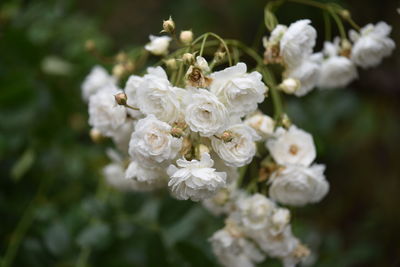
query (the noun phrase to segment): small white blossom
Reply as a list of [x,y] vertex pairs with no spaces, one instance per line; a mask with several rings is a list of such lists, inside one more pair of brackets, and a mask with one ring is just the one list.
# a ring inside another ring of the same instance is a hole
[[[170,133],[172,128],[170,125],[157,119],[154,115],[148,115],[147,117],[138,121],[136,125],[135,130],[132,134],[129,146],[129,152],[132,158],[139,160],[143,158],[152,160],[156,162],[161,163],[165,161],[174,159],[177,155],[182,145],[182,140],[174,137]],[[144,163],[141,160],[140,163]]]
[[287,26],[279,24],[280,25],[277,25],[271,33],[269,38],[264,38],[263,41],[264,48],[267,48],[268,45],[274,45],[279,44],[282,38],[288,29]]
[[225,186],[226,182],[226,173],[222,172],[217,172],[212,167],[214,163],[209,154],[203,153],[200,160],[194,160],[188,161],[184,159],[178,159],[177,162],[178,168],[174,165],[170,165],[167,171],[170,177],[170,180],[168,184],[172,193],[177,199],[184,200],[190,199],[194,201],[198,201],[212,196],[221,188]]
[[148,51],[155,55],[160,56],[168,53],[168,49],[170,41],[172,40],[171,37],[167,36],[161,36],[159,37],[152,35],[149,36],[151,42],[146,45],[145,48]]
[[338,88],[347,86],[351,82],[358,77],[357,70],[354,64],[351,60],[346,57],[338,55],[338,38],[336,43],[326,42],[324,44],[324,49],[323,53],[325,58],[322,61],[320,68],[320,73],[317,85],[320,88]]
[[185,111],[185,118],[186,122],[189,126],[192,131],[197,132],[204,136],[210,136],[216,133],[220,130],[224,128],[228,118],[228,113],[224,105],[219,101],[215,95],[204,89],[198,89],[191,92],[190,98],[185,102],[189,103]]
[[81,86],[82,90],[82,96],[85,101],[88,101],[89,97],[93,95],[104,88],[108,88],[111,87],[116,84],[116,80],[110,75],[108,73],[103,67],[99,66],[94,66],[91,71],[85,79]]
[[284,168],[273,173],[270,181],[271,185],[269,191],[269,195],[272,199],[284,204],[296,206],[302,206],[308,203],[312,203],[319,202],[327,193],[329,189],[329,185],[323,173],[326,166],[315,164],[310,167],[307,167],[299,165],[286,165]]
[[262,262],[265,258],[265,256],[252,242],[248,240],[243,236],[236,230],[228,229],[232,227],[226,227],[214,233],[212,237],[209,240],[211,243],[214,254],[217,256],[218,260],[223,266],[228,267],[254,267],[256,263]]
[[237,205],[240,213],[240,217],[244,228],[250,230],[250,231],[255,230],[259,230],[264,228],[268,226],[270,218],[275,207],[274,203],[263,195],[257,193],[239,201],[238,201]]
[[140,109],[140,111],[147,115],[153,114],[160,120],[171,123],[179,120],[183,116],[181,108],[180,99],[181,89],[171,86],[169,81],[165,72],[160,66],[156,68],[148,68],[148,73],[138,84],[136,88],[137,105]]
[[314,54],[309,58],[302,61],[301,64],[296,67],[292,68],[288,68],[284,73],[285,79],[290,78],[297,79],[300,83],[300,88],[294,91],[294,95],[299,96],[297,97],[303,96],[310,92],[316,85],[318,81],[320,72],[320,65],[317,63],[320,61],[318,54]]
[[269,230],[271,234],[276,236],[282,233],[289,224],[290,220],[290,212],[288,209],[282,208],[275,208],[273,212],[270,219],[270,226]]
[[297,126],[292,125],[289,130],[279,127],[274,134],[274,138],[270,138],[267,142],[266,145],[271,154],[273,158],[277,163],[282,165],[289,164],[299,164],[305,166],[309,166],[314,160],[316,156],[316,151],[313,139],[311,135],[303,130],[296,127]]
[[225,69],[221,71],[215,72],[210,75],[212,82],[209,90],[214,93],[219,99],[223,103],[228,107],[231,112],[239,116],[243,116],[253,111],[257,108],[257,104],[263,102],[267,91],[267,88],[262,81],[262,76],[259,72],[246,73],[248,67],[243,63],[239,63],[236,65]]
[[112,137],[117,130],[125,123],[127,116],[127,112],[125,107],[117,104],[115,100],[114,95],[119,92],[116,87],[112,86],[112,87],[102,90],[93,95],[89,99],[89,125],[90,125],[100,131],[101,134],[108,137]]
[[243,124],[236,124],[229,127],[224,131],[231,135],[232,139],[228,141],[223,140],[220,138],[212,137],[212,146],[214,150],[219,156],[223,160],[225,161],[226,165],[236,167],[240,167],[250,163],[256,152],[256,146],[255,141],[259,140],[260,138],[255,131],[250,127],[242,123]]
[[317,34],[315,29],[310,25],[311,20],[300,20],[291,24],[285,32],[280,42],[280,52],[283,59],[289,68],[293,68],[299,66],[303,60],[307,58],[311,55],[316,42],[316,38]]
[[214,215],[218,216],[223,214],[226,215],[234,211],[236,206],[235,204],[236,200],[242,197],[245,193],[245,192],[236,188],[236,183],[231,183],[226,188],[222,188],[216,192],[216,194],[210,198],[206,199],[202,201],[203,206]]
[[145,164],[141,164],[136,161],[131,161],[131,162],[125,172],[125,179],[129,181],[130,179],[132,182],[132,186],[134,190],[141,191],[148,191],[160,188],[166,186],[167,182],[167,178],[165,170],[156,166],[152,168],[148,168]]
[[395,47],[395,44],[393,40],[388,37],[391,32],[391,26],[384,22],[380,22],[375,25],[369,24],[362,28],[360,34],[355,32],[354,30],[351,30],[349,34],[351,39],[354,43],[351,54],[351,60],[357,65],[363,68],[373,67],[378,65],[384,57],[390,56]]
[[254,114],[245,119],[244,123],[249,126],[253,128],[257,133],[259,135],[265,139],[269,137],[273,134],[275,125],[275,121],[270,117],[260,112],[258,112]]

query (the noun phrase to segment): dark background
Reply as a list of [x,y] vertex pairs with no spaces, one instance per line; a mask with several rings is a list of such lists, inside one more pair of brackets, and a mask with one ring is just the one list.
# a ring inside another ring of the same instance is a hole
[[[208,237],[223,225],[222,219],[213,217],[199,205],[186,201],[175,201],[166,194],[121,193],[108,188],[101,177],[101,169],[108,161],[104,152],[107,144],[97,145],[92,143],[88,135],[87,108],[80,95],[80,84],[93,65],[100,63],[83,49],[85,40],[93,39],[104,55],[113,55],[122,50],[126,51],[146,43],[150,33],[156,34],[160,31],[162,20],[172,15],[179,29],[192,29],[196,35],[209,31],[216,32],[226,38],[237,38],[251,46],[262,25],[265,1],[223,0],[172,1],[84,0],[44,1],[1,1],[0,6],[0,259],[4,266],[218,266],[207,242]],[[317,162],[327,164],[326,174],[331,186],[330,193],[321,203],[293,210],[294,231],[316,252],[316,266],[400,266],[400,163],[400,82],[399,53],[397,51],[377,68],[359,71],[360,78],[347,88],[329,91],[315,91],[302,98],[286,97],[284,106],[295,123],[313,134],[318,148]],[[396,11],[399,1],[349,0],[336,2],[348,8],[358,24],[363,25],[384,20],[393,26],[392,38],[399,44],[400,16]],[[310,18],[320,34],[318,50],[322,47],[324,23],[320,10],[288,3],[277,12],[281,23],[288,24],[300,18]],[[268,260],[261,266],[279,266],[276,260]],[[49,62],[61,64],[61,68],[48,68]],[[254,43],[262,54],[261,43]]]

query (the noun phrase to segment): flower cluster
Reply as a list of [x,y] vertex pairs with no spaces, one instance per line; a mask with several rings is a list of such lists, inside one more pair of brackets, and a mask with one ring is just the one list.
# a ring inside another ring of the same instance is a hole
[[[111,138],[119,151],[109,150],[108,154],[112,162],[104,168],[103,172],[109,184],[121,190],[144,191],[166,189],[177,199],[199,201],[213,214],[226,216],[224,228],[216,232],[210,239],[214,253],[222,265],[251,267],[269,257],[280,258],[285,266],[294,266],[308,256],[310,252],[291,231],[290,211],[282,206],[300,206],[321,201],[329,191],[329,185],[324,175],[325,166],[314,162],[316,158],[316,149],[312,135],[294,125],[283,111],[278,90],[301,97],[315,88],[333,88],[345,86],[358,77],[357,66],[364,68],[375,66],[391,53],[396,44],[388,37],[391,29],[386,23],[369,24],[358,32],[350,31],[351,42],[345,38],[337,38],[332,42],[326,41],[322,52],[314,53],[317,32],[310,24],[310,20],[300,20],[288,26],[277,24],[268,38],[264,38],[264,59],[257,52],[235,40],[225,40],[213,33],[207,33],[195,39],[192,31],[182,31],[178,40],[174,22],[171,18],[163,22],[163,32],[170,35],[150,36],[150,43],[145,46],[142,55],[131,61],[124,56],[117,56],[117,63],[111,76],[103,67],[95,66],[82,84],[82,96],[89,106],[89,121],[93,140],[98,141],[105,137]],[[158,65],[143,69],[143,75],[136,75],[135,70],[149,54],[162,56],[166,69]],[[255,59],[257,66],[252,70],[238,57],[231,59],[230,48],[246,53]],[[273,118],[260,111],[258,105],[262,103],[271,90],[275,114]],[[206,42],[209,36],[215,37],[220,44],[210,61],[203,54],[206,48],[215,47],[215,42]],[[268,64],[281,64],[280,82],[276,83]],[[170,54],[170,42],[175,42],[179,48]],[[213,71],[216,66],[223,66],[219,71]]]
[[384,22],[380,22],[375,25],[369,24],[363,28],[358,33],[354,30],[350,30],[349,34],[351,42],[345,37],[336,37],[332,43],[330,40],[325,41],[323,51],[316,53],[312,52],[316,43],[317,32],[310,24],[311,20],[300,20],[293,23],[288,27],[284,25],[277,25],[268,38],[264,37],[263,41],[265,49],[264,60],[266,64],[275,63],[282,64],[286,70],[283,73],[283,81],[279,88],[286,93],[298,96],[303,96],[310,92],[315,87],[322,89],[343,88],[358,77],[357,66],[367,68],[376,66],[381,62],[383,58],[389,56],[395,47],[393,40],[388,37],[391,31],[391,27]]

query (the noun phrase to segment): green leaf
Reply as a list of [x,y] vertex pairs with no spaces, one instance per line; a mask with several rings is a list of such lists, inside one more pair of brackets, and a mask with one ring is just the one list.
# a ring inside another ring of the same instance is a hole
[[11,176],[15,182],[16,181],[17,181],[30,169],[34,162],[35,158],[35,154],[33,150],[34,149],[28,148],[22,155],[14,165],[11,170]]

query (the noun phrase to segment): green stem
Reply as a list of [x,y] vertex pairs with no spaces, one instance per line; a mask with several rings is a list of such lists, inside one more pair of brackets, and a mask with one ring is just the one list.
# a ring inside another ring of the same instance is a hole
[[338,27],[340,35],[342,39],[342,40],[346,40],[347,38],[346,32],[342,22],[339,16],[337,15],[332,7],[328,7],[328,10],[335,21]]
[[328,12],[324,11],[323,14],[325,30],[325,39],[327,40],[331,40],[332,36],[331,29],[331,20]]
[[50,183],[50,179],[42,179],[38,190],[34,197],[27,208],[24,212],[21,219],[18,223],[13,233],[12,233],[10,241],[3,257],[1,267],[11,267],[19,248],[24,236],[32,224],[34,220],[34,213],[37,207],[39,201],[43,196],[47,190]]

